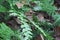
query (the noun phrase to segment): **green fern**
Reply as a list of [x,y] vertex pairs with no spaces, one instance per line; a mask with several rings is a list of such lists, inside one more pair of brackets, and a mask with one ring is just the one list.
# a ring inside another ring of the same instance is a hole
[[24,15],[22,14],[19,15],[18,13],[18,16],[21,21],[22,25],[21,24],[22,32],[21,34],[23,35],[23,39],[21,40],[30,40],[31,39],[33,34],[32,34],[31,30],[32,31],[30,26],[27,22],[26,24],[27,20],[25,18],[24,20]]
[[[5,23],[0,23],[0,36],[2,39],[3,40],[10,40],[11,36],[15,35],[14,34],[14,33],[8,26],[7,27]],[[0,40],[1,40],[1,39],[0,38]]]

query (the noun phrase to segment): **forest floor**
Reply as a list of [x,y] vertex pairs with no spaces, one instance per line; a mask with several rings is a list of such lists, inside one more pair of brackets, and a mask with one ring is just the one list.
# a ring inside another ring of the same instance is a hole
[[[31,10],[24,15],[26,15],[28,19],[32,19],[32,14],[33,12],[35,16],[36,15],[40,21],[45,21],[43,20],[47,19],[47,21],[52,22],[50,23],[54,22],[53,18],[47,14],[47,13],[43,11],[39,12],[35,12],[30,9]],[[3,21],[8,25],[14,30],[14,29],[18,29],[20,24],[19,19],[15,16],[16,17],[13,16],[11,17],[10,18],[8,21],[3,20],[3,17],[1,20]],[[53,29],[55,32],[56,33],[52,36],[57,40],[60,40],[60,27],[57,27]],[[57,10],[56,10],[59,14],[60,12],[60,0],[56,0],[54,3],[54,4],[57,8]],[[41,35],[37,35],[36,40],[42,40],[41,37]],[[32,27],[32,30],[34,30],[34,27]],[[2,16],[4,16],[3,14]],[[38,13],[38,14],[37,15],[37,13]]]

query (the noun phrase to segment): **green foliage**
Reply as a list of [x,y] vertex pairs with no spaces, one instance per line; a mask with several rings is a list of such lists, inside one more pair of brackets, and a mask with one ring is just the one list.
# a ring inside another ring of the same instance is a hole
[[[33,38],[34,35],[33,36],[32,29],[31,29],[31,25],[34,25],[35,30],[38,30],[34,32],[36,32],[39,31],[39,34],[42,34],[46,38],[46,40],[55,40],[50,36],[50,33],[48,31],[50,28],[54,28],[56,25],[60,25],[60,22],[59,22],[60,19],[59,17],[60,17],[60,15],[55,14],[56,12],[55,12],[56,7],[53,4],[54,3],[54,0],[30,0],[30,1],[26,0],[26,2],[25,5],[23,5],[23,7],[20,8],[17,8],[17,6],[16,6],[16,2],[18,2],[18,1],[21,2],[22,0],[6,0],[6,3],[4,4],[4,0],[1,0],[1,4],[0,4],[0,12],[8,12],[9,14],[6,13],[6,17],[9,18],[12,15],[12,16],[17,16],[18,17],[21,23],[21,26],[20,26],[21,28],[18,29],[18,30],[15,30],[13,31],[13,30],[11,30],[11,28],[9,28],[10,27],[5,24],[5,23],[0,23],[0,38],[1,40],[14,40],[14,39],[11,39],[11,36],[15,36],[14,38],[16,37],[16,40],[31,40]],[[46,11],[49,15],[53,16],[54,20],[56,21],[54,23],[47,22],[45,21],[45,22],[41,22],[38,19],[35,15],[33,15],[33,19],[35,19],[33,21],[31,20],[26,17],[25,13],[29,11],[30,7],[32,7],[33,8],[33,11]],[[36,3],[36,6],[35,7],[32,7],[32,5],[30,5],[30,2],[33,2]],[[45,27],[45,29],[42,28],[44,26]],[[10,11],[11,13],[9,13]],[[22,29],[22,31],[20,31]],[[6,19],[5,17],[4,18]],[[27,22],[30,22],[30,23]],[[7,16],[7,15],[9,15]],[[7,20],[9,20],[7,19]],[[42,25],[44,25],[42,26]],[[28,3],[28,4],[27,3]],[[27,5],[28,5],[28,6]],[[31,24],[30,24],[31,23]]]
[[56,26],[60,26],[60,15],[59,14],[55,14],[57,15],[54,15],[55,22],[53,23],[55,27]]
[[30,40],[32,38],[32,34],[31,31],[33,30],[31,30],[29,25],[26,23],[23,24],[25,25],[21,25],[21,27],[23,30],[22,31],[23,39],[21,40]]
[[0,4],[5,1],[6,0],[0,0]]
[[9,2],[5,1],[4,2],[3,1],[1,5],[7,9],[8,12],[11,8]]
[[[20,14],[19,12],[18,16],[21,21],[22,25],[21,24],[22,32],[21,32],[21,35],[23,35],[23,38],[21,40],[30,40],[32,38],[32,35],[33,35],[31,31],[32,31],[30,25],[28,23],[26,23],[28,21],[24,18],[25,16],[24,14]],[[20,15],[19,14],[20,14]]]
[[0,40],[10,40],[11,36],[15,35],[14,34],[14,33],[8,26],[7,27],[5,23],[0,23],[0,38],[1,36]]
[[39,1],[33,1],[38,5],[35,7],[34,8],[35,11],[40,11],[38,10],[42,11],[40,10],[45,11],[50,15],[54,15],[56,8],[53,4],[54,2],[54,0],[43,0]]
[[7,9],[1,5],[0,6],[0,12],[4,12],[8,10]]

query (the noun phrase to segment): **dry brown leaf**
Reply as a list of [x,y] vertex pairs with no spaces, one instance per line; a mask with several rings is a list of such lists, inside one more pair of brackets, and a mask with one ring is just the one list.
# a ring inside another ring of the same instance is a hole
[[26,4],[26,0],[22,0],[22,3],[25,4]]
[[27,16],[32,16],[33,12],[31,8],[30,9],[29,11],[24,14]]
[[60,40],[60,27],[56,27],[54,30],[55,32],[55,36],[54,34],[55,40]]
[[45,21],[44,16],[42,14],[38,14],[37,16],[40,22],[41,20],[41,22]]
[[54,30],[56,34],[56,35],[60,35],[60,27],[56,27]]
[[41,34],[37,36],[36,40],[44,40],[44,38],[42,34]]
[[14,17],[12,17],[12,18],[6,21],[6,23],[12,30],[19,29],[20,28],[20,24],[21,24],[19,19]]
[[32,2],[30,2],[31,6],[35,7],[36,5],[36,3]]
[[19,8],[23,7],[24,4],[17,2],[16,3],[17,7]]

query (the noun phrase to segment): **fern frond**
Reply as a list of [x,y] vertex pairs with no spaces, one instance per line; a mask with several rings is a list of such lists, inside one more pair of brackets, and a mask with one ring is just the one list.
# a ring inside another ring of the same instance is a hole
[[19,15],[18,13],[18,16],[22,24],[21,26],[22,30],[22,34],[23,38],[22,40],[30,40],[31,39],[33,34],[32,34],[31,30],[32,32],[32,30],[29,24],[28,24],[26,19],[25,19],[23,14],[21,14]]
[[60,15],[58,14],[57,14],[53,16],[55,21],[53,24],[55,26],[60,26]]
[[7,27],[5,23],[0,23],[0,37],[4,40],[10,40],[11,36],[15,35],[14,34],[14,33],[8,26]]

